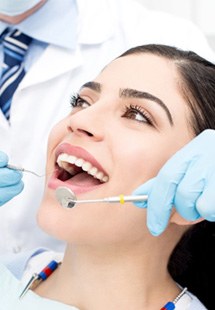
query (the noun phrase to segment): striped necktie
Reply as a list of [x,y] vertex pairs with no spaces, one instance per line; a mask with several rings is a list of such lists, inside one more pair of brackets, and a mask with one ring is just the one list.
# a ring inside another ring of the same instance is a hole
[[5,116],[8,121],[10,117],[10,108],[13,95],[18,86],[25,74],[24,63],[24,59],[30,43],[33,39],[28,36],[15,29],[11,31],[7,28],[2,35],[2,40],[4,59],[2,74],[0,81],[0,107]]

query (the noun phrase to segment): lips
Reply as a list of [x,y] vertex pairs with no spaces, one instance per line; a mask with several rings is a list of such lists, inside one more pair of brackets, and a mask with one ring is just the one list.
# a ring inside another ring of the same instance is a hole
[[56,169],[53,175],[50,179],[48,183],[48,187],[54,189],[60,186],[64,186],[70,188],[74,193],[78,194],[90,191],[107,182],[109,178],[107,174],[104,169],[93,156],[81,147],[73,146],[67,143],[63,143],[57,148],[56,153]]

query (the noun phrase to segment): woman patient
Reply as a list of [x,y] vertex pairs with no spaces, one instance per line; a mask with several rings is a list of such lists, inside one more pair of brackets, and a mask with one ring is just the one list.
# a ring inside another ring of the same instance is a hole
[[[177,279],[177,266],[186,265],[186,261],[177,254],[186,242],[182,240],[172,255],[175,247],[184,234],[191,236],[196,226],[200,232],[207,231],[208,222],[192,225],[181,218],[173,211],[169,226],[161,236],[153,237],[146,228],[146,209],[135,208],[132,203],[120,204],[79,204],[72,208],[63,208],[56,199],[55,190],[62,185],[71,189],[79,199],[92,199],[130,193],[142,183],[155,176],[166,161],[176,152],[202,131],[209,128],[215,129],[215,66],[195,54],[177,50],[171,47],[156,45],[148,45],[131,49],[110,63],[94,80],[83,85],[78,94],[72,97],[71,102],[73,108],[71,113],[53,128],[49,139],[47,161],[47,179],[44,195],[38,215],[38,222],[42,229],[53,236],[66,242],[67,246],[62,262],[53,274],[19,300],[18,288],[7,297],[5,293],[18,285],[20,294],[27,281],[22,281],[22,286],[16,279],[10,279],[10,273],[2,267],[2,271],[9,280],[4,282],[4,288],[0,288],[0,298],[5,309],[12,309],[12,304],[17,309],[24,309],[31,300],[31,309],[50,309],[111,310],[165,309],[188,310],[206,309],[194,295],[182,289],[192,281],[186,282],[182,270]],[[26,273],[29,279],[34,271],[32,267],[43,253],[29,259]],[[206,304],[204,297],[200,293],[201,300]],[[187,290],[198,292],[190,286]],[[44,260],[43,267],[47,264]]]

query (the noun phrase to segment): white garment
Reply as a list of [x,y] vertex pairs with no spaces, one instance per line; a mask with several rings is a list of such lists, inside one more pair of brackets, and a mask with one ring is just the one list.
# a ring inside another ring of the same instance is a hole
[[[4,265],[0,264],[0,277],[1,281],[0,290],[0,310],[30,310],[39,310],[79,310],[78,308],[66,305],[59,302],[40,297],[33,292],[29,290],[25,296],[20,300],[19,296],[28,282],[34,272],[39,273],[50,261],[54,259],[58,262],[62,260],[62,254],[50,251],[46,252],[46,251],[29,259],[28,263],[21,281],[18,281],[8,269]],[[181,297],[181,299],[175,304],[175,310],[207,310],[202,304],[195,296],[188,292]]]
[[[78,43],[75,51],[63,49],[53,45],[49,45],[37,62],[31,68],[22,81],[13,99],[11,110],[11,125],[10,127],[0,111],[0,150],[4,151],[9,155],[11,164],[17,164],[42,174],[45,167],[47,138],[50,130],[55,123],[70,111],[69,100],[72,93],[78,90],[83,83],[93,79],[108,62],[132,46],[150,43],[159,43],[172,45],[193,50],[210,60],[215,60],[215,57],[202,34],[190,23],[164,13],[148,11],[135,1],[113,0],[78,0],[79,22]],[[0,253],[11,252],[16,252],[40,246],[58,249],[57,244],[37,228],[35,217],[43,192],[44,179],[26,173],[24,177],[25,189],[20,195],[0,209],[1,228],[0,239]]]
[[42,298],[37,295],[30,290],[21,300],[19,297],[24,287],[23,284],[14,277],[5,266],[0,264],[0,276],[1,280],[0,291],[0,310],[39,310],[37,309],[44,310],[80,310],[75,307],[69,306],[56,301],[45,299],[47,298]]

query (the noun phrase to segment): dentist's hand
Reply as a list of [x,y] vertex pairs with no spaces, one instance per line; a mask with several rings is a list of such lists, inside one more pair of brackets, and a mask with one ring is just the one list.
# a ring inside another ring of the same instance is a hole
[[173,205],[181,216],[187,220],[193,221],[201,217],[209,221],[215,221],[215,130],[205,130],[189,143],[180,150],[171,158],[167,162],[161,169],[156,178],[152,179],[145,183],[135,190],[132,194],[138,195],[143,194],[148,194],[148,202],[143,203],[137,202],[133,203],[138,207],[143,208],[147,207],[147,225],[151,233],[156,236],[162,233],[165,229],[168,223]]
[[21,192],[24,186],[24,185],[21,179],[22,179],[22,173],[8,168],[6,166],[8,162],[8,156],[4,153],[0,151],[0,206],[1,206],[8,201]]

